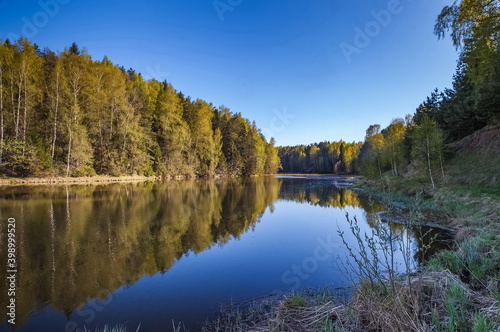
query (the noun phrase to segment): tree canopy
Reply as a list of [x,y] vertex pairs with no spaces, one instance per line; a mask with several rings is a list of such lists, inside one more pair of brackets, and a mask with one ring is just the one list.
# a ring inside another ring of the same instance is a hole
[[41,50],[24,37],[15,42],[0,42],[0,176],[85,176],[99,174],[114,175],[210,176],[217,175],[244,175],[276,173],[280,166],[274,140],[267,141],[255,124],[223,106],[217,107],[201,99],[193,100],[175,89],[170,83],[146,79],[132,69],[126,71],[105,57],[100,61],[93,60],[86,50],[74,43],[62,52],[56,53],[48,49]]
[[358,142],[347,143],[343,141],[337,142],[324,142],[312,144],[307,146],[304,145],[279,147],[279,154],[284,172],[291,173],[305,173],[328,174],[352,174],[358,172],[358,156],[362,143]]
[[360,173],[370,177],[380,177],[385,172],[390,171],[395,175],[400,175],[427,178],[432,185],[446,180],[443,164],[448,153],[445,143],[453,143],[471,134],[489,124],[497,123],[500,119],[500,2],[496,0],[461,0],[444,7],[436,21],[435,32],[438,38],[444,38],[449,33],[453,43],[459,52],[459,56],[456,73],[453,78],[453,86],[443,91],[434,90],[417,108],[413,116],[409,116],[406,121],[398,120],[381,131],[379,125],[370,126],[360,153]]

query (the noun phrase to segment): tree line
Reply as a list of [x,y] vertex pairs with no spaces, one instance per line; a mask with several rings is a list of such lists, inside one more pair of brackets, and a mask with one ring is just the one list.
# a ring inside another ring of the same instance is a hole
[[325,141],[318,144],[290,146],[279,147],[279,155],[282,166],[282,171],[288,173],[305,173],[328,174],[351,174],[358,172],[358,157],[362,144],[361,142],[357,142],[348,143],[343,141],[335,142],[329,142]]
[[418,107],[413,115],[395,119],[384,129],[378,124],[368,126],[363,144],[352,143],[349,150],[347,143],[324,143],[306,146],[282,147],[279,152],[285,172],[349,173],[358,173],[371,178],[376,178],[388,173],[392,175],[426,179],[433,187],[445,178],[445,163],[451,152],[446,148],[451,143],[457,141],[489,124],[497,123],[500,119],[500,6],[498,0],[461,0],[443,8],[435,23],[435,34],[442,39],[449,33],[453,42],[459,53],[456,72],[453,78],[453,87],[442,91],[434,90]]
[[388,171],[397,176],[403,174],[410,177],[426,178],[434,188],[437,181],[445,181],[445,161],[450,152],[447,148],[448,144],[459,140],[490,124],[497,123],[500,119],[500,6],[497,0],[463,0],[444,7],[435,24],[435,34],[442,39],[449,33],[454,45],[459,53],[456,72],[453,78],[453,87],[442,91],[434,90],[426,100],[418,106],[413,116],[407,116],[405,120],[396,119],[387,127],[383,129],[378,124],[370,126],[366,132],[365,141],[360,152],[360,173],[372,177],[377,177]]
[[89,176],[99,174],[118,176],[122,175],[199,176],[230,175],[238,176],[271,173],[276,173],[280,164],[274,140],[267,141],[255,124],[223,106],[217,107],[200,99],[193,100],[175,89],[170,83],[144,79],[141,74],[114,64],[106,57],[101,61],[93,60],[85,49],[81,49],[74,43],[62,52],[54,52],[46,48],[42,50],[24,37],[13,43],[8,40],[0,43],[0,176]]

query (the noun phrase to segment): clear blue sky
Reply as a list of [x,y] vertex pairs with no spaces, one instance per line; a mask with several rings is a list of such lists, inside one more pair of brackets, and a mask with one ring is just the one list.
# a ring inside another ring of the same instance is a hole
[[438,41],[433,34],[434,21],[444,5],[451,4],[452,0],[342,0],[165,0],[159,1],[97,0],[0,0],[0,39],[24,35],[40,46],[61,51],[73,42],[87,49],[92,58],[100,61],[105,54],[115,63],[142,73],[146,77],[169,81],[179,90],[193,98],[201,98],[216,105],[224,105],[257,123],[267,136],[275,136],[278,145],[306,144],[327,140],[362,141],[368,126],[375,123],[387,126],[393,118],[412,113],[433,89],[450,87],[457,56],[449,40]]

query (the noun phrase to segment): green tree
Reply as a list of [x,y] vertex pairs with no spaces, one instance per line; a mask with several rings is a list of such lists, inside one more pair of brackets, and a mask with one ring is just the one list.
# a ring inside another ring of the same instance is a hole
[[362,174],[372,177],[378,176],[382,176],[382,166],[381,159],[382,153],[384,146],[384,137],[380,130],[381,126],[379,124],[375,124],[370,126],[366,131],[365,142],[362,147],[360,152],[361,156],[361,166],[360,166]]
[[154,142],[150,121],[149,112],[147,112],[143,89],[144,83],[143,77],[135,73],[130,80],[126,80],[127,86],[127,95],[129,106],[132,111],[125,119],[128,123],[127,129],[124,133],[125,137],[126,155],[126,160],[127,174],[138,174],[150,176],[154,174],[153,170],[152,159],[150,152]]
[[353,174],[359,171],[358,162],[360,151],[362,143],[347,143],[343,141],[337,142],[321,142],[317,144],[312,144],[307,146],[301,145],[290,147],[280,147],[278,153],[282,166],[283,172],[315,173],[330,174],[332,173],[337,174],[346,173]]
[[63,148],[64,128],[68,126],[64,122],[62,114],[67,113],[68,105],[69,87],[64,70],[59,57],[54,53],[49,50],[45,50],[44,54],[45,66],[45,91],[44,98],[47,109],[47,128],[50,128],[46,136],[50,143],[50,155],[53,166],[60,157],[60,152],[56,156],[56,151],[62,151]]
[[225,167],[227,173],[231,175],[243,175],[244,162],[242,154],[243,152],[243,144],[242,140],[246,135],[246,128],[244,119],[241,116],[241,114],[231,114],[228,108],[221,107],[218,112],[218,125],[220,128],[222,135],[222,150],[224,155]]
[[[41,52],[36,45],[22,37],[13,45],[8,40],[0,44],[0,168],[6,170],[8,164],[17,170],[8,174],[63,174],[70,176],[101,174],[119,175],[128,174],[190,175],[211,176],[215,174],[242,175],[273,173],[279,168],[279,160],[274,142],[268,143],[255,124],[223,107],[216,109],[210,104],[200,99],[194,101],[175,90],[171,84],[154,80],[145,81],[141,75],[132,69],[127,70],[114,64],[105,56],[102,61],[93,61],[87,51],[74,43],[62,52],[57,54],[47,49]],[[14,157],[21,150],[21,157]]]
[[157,136],[157,142],[161,151],[161,168],[157,170],[161,173],[171,175],[189,174],[193,172],[192,166],[188,164],[187,160],[190,154],[189,150],[192,144],[188,125],[183,118],[183,112],[178,95],[172,85],[164,82],[159,92],[153,120],[154,131]]
[[406,129],[405,121],[401,118],[397,118],[392,121],[390,125],[382,131],[384,138],[384,151],[385,158],[390,164],[393,175],[400,175],[399,167],[403,162],[404,157],[403,142],[404,137]]
[[22,177],[31,176],[36,173],[38,169],[37,165],[39,164],[36,153],[31,145],[30,145],[25,142],[9,139],[4,142],[4,155],[2,163],[0,163],[0,173],[12,177]]
[[416,125],[413,132],[412,156],[418,165],[425,165],[432,187],[435,188],[435,182],[433,172],[436,164],[440,165],[442,175],[444,179],[444,174],[442,158],[443,150],[443,133],[438,127],[436,122],[432,120],[426,115],[424,115],[419,125]]
[[308,167],[307,172],[310,173],[316,173],[318,172],[319,164],[319,159],[320,151],[319,147],[314,144],[310,146],[309,145],[308,154]]
[[[8,108],[9,102],[9,82],[13,82],[12,71],[13,64],[14,58],[14,50],[12,46],[9,42],[0,43],[0,164],[2,164],[5,139],[7,134],[6,129],[6,123],[10,123],[8,116],[10,113]],[[11,110],[13,105],[11,104]]]
[[435,32],[438,37],[443,38],[449,31],[455,48],[460,49],[462,61],[468,64],[468,71],[471,78],[472,82],[477,83],[491,72],[494,67],[494,62],[498,55],[500,35],[500,6],[497,0],[455,0],[453,4],[449,6],[445,6],[438,17],[435,27]]
[[[460,138],[477,130],[489,123],[494,123],[500,119],[500,6],[497,0],[457,0],[452,5],[444,7],[436,22],[435,32],[440,39],[449,33],[455,46],[460,52],[459,65],[454,80],[454,91],[446,91],[441,107],[442,113],[455,120],[455,124],[451,126],[451,137]],[[435,118],[444,129],[446,126],[445,122]]]
[[268,144],[266,144],[266,160],[264,169],[264,173],[267,174],[275,174],[282,168],[279,156],[278,155],[278,148],[274,147],[276,143],[274,138],[271,138]]
[[244,175],[260,175],[264,173],[265,164],[266,160],[266,143],[265,139],[262,135],[257,128],[255,123],[249,124],[248,120],[246,120],[244,125],[245,129],[246,137],[243,143],[243,155],[246,156],[244,163]]
[[13,78],[16,86],[17,102],[14,121],[15,140],[21,139],[24,143],[27,140],[28,128],[34,116],[34,110],[40,98],[42,77],[42,61],[37,52],[37,46],[28,41],[26,38],[20,38],[16,45],[18,50],[15,54],[13,69],[14,68]]
[[68,144],[66,154],[66,177],[71,174],[79,176],[87,175],[91,175],[95,172],[92,167],[93,153],[93,148],[89,140],[87,128],[83,123],[84,113],[85,109],[81,109],[84,104],[84,88],[89,85],[87,83],[88,75],[87,68],[91,65],[90,58],[86,52],[80,55],[67,49],[61,56],[61,61],[67,78],[69,93],[68,109],[65,115],[67,127]]
[[199,175],[214,175],[218,164],[218,156],[219,154],[217,150],[219,142],[214,141],[214,133],[212,127],[212,121],[214,114],[212,107],[204,101],[199,99],[192,103],[184,103],[184,117],[190,129],[191,141],[191,145],[190,149],[193,157],[190,163]]

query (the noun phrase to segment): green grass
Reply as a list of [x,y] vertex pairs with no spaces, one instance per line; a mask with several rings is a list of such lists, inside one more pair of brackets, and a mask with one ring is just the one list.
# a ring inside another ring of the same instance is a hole
[[448,285],[447,294],[447,298],[445,302],[445,306],[448,314],[448,326],[447,330],[451,332],[458,331],[468,331],[467,312],[467,299],[466,292],[463,286],[457,283],[452,283]]
[[447,269],[461,278],[463,281],[468,283],[474,289],[479,289],[484,288],[489,284],[500,281],[500,256],[499,243],[495,234],[486,232],[467,239],[462,242],[457,244],[454,250],[445,250],[438,253],[428,262],[427,266],[429,270],[438,271],[438,270]]
[[498,167],[500,160],[500,151],[495,154],[483,154],[469,151],[456,156],[447,163],[446,169],[447,183],[452,184],[465,184],[471,187],[480,186],[498,186],[500,179],[498,176]]
[[[97,327],[95,330],[95,332],[129,332],[125,324],[118,324],[120,325],[110,326],[106,325],[101,329]],[[78,329],[77,332],[92,332],[91,330],[86,327],[82,328],[84,329]],[[135,331],[138,332],[140,329],[141,324],[139,324],[139,325]]]
[[500,303],[500,288],[495,288],[491,290],[491,295],[495,298],[498,303]]
[[286,299],[285,304],[286,305],[293,307],[305,307],[307,304],[307,300],[305,296],[296,293],[292,295]]
[[490,319],[486,318],[483,314],[477,312],[474,316],[474,324],[472,328],[472,332],[491,332],[495,328],[495,324]]
[[330,318],[325,318],[321,323],[319,327],[319,331],[322,332],[344,332],[344,330],[337,326],[336,325]]

